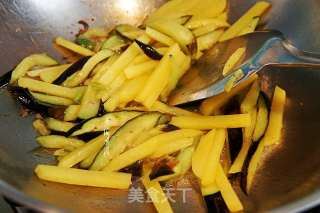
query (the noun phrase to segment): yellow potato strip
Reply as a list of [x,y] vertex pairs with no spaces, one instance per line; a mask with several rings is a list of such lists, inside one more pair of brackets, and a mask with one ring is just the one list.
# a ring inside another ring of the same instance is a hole
[[170,123],[171,124],[181,128],[193,129],[206,130],[217,128],[235,128],[248,127],[251,123],[251,121],[250,114],[235,114],[231,115],[227,115],[207,116],[179,116],[173,117]]
[[88,77],[90,73],[97,64],[106,59],[114,54],[114,52],[110,50],[106,49],[100,51],[91,57],[85,64],[82,69],[78,72],[76,72],[75,76],[68,81],[65,85],[65,86],[70,87],[74,87],[80,84]]
[[[107,71],[103,73],[99,79],[97,79],[97,82],[102,84],[104,85],[108,85],[123,71],[137,55],[141,53],[142,51],[138,45],[134,42],[123,52],[115,62],[111,65]],[[150,39],[145,36],[144,36],[137,39],[144,43],[148,43]]]
[[216,183],[226,204],[230,212],[238,212],[243,210],[243,206],[239,198],[234,190],[225,173],[221,165],[222,164],[218,164],[216,179]]
[[46,120],[47,126],[49,129],[62,132],[66,132],[71,129],[71,128],[75,126],[75,124],[70,122],[61,121],[53,118],[47,118]]
[[193,39],[193,35],[191,31],[185,27],[174,21],[155,21],[157,22],[153,22],[146,25],[172,38],[181,45],[184,46],[185,46],[191,43]]
[[104,107],[106,111],[111,112],[115,110],[120,104],[126,104],[133,100],[136,96],[142,89],[149,76],[150,75],[142,75],[128,81],[124,83],[124,85],[118,90],[104,103]]
[[224,145],[226,138],[226,130],[224,129],[217,129],[216,132],[213,142],[213,144],[211,148],[208,156],[207,161],[203,175],[201,179],[201,184],[204,185],[209,185],[215,182],[215,180],[217,168],[220,162],[220,158]]
[[197,47],[199,51],[206,50],[210,48],[216,43],[217,43],[219,39],[224,32],[224,30],[223,29],[220,29],[216,30],[207,34],[201,36],[196,39],[197,43]]
[[39,93],[37,93],[31,92],[32,96],[39,101],[42,102],[55,105],[66,106],[72,105],[74,103],[73,100],[68,99],[66,98],[55,96],[47,95]]
[[67,138],[63,136],[55,135],[50,135],[46,136],[40,136],[36,138],[37,142],[42,146],[46,148],[64,148],[68,146],[76,147],[80,147],[84,145],[85,143],[82,141],[77,139],[71,138]]
[[254,32],[258,24],[260,19],[259,17],[254,17],[256,18],[253,18],[250,24],[242,30],[240,32],[238,35],[239,36]]
[[206,134],[201,137],[200,140],[200,141],[195,150],[192,156],[192,170],[195,175],[200,178],[202,178],[205,171],[206,167],[208,161],[207,160],[210,156],[209,157],[210,151],[211,151],[213,146],[214,140],[216,133],[216,129],[213,129]]
[[252,109],[250,114],[251,116],[252,122],[250,126],[243,129],[243,137],[241,149],[233,163],[229,171],[230,174],[237,173],[241,172],[245,161],[249,150],[252,143],[252,135],[255,127],[256,121],[257,111],[255,107],[254,109]]
[[159,42],[168,46],[172,46],[175,43],[173,39],[170,37],[160,32],[149,27],[147,27],[146,30],[146,34],[151,38]]
[[260,92],[259,83],[258,81],[255,81],[252,85],[250,89],[243,100],[240,106],[240,109],[242,113],[248,113],[252,111],[256,107]]
[[143,184],[146,189],[148,194],[152,201],[158,213],[173,213],[173,211],[167,198],[159,183],[159,182],[152,180],[154,181],[150,181],[149,177],[145,176],[141,178]]
[[178,130],[166,133],[161,134],[153,137],[149,139],[145,142],[121,154],[113,159],[103,170],[108,171],[116,171],[130,165],[138,160],[143,159],[149,156],[155,152],[159,145],[165,142],[170,141],[177,140],[183,138],[190,137],[194,137],[202,134],[202,132],[197,130],[185,129],[181,129],[183,130]]
[[71,167],[82,161],[94,153],[98,150],[100,150],[105,143],[108,137],[102,134],[103,135],[98,136],[79,148],[73,151],[67,155],[63,158],[61,160],[58,165],[60,167],[70,168]]
[[46,93],[50,95],[58,96],[66,98],[75,99],[81,94],[82,90],[81,91],[77,88],[69,88],[56,85],[36,80],[28,78],[23,78],[18,79],[18,85],[21,87],[30,89],[32,91],[44,93]]
[[214,182],[209,185],[205,186],[201,186],[201,191],[203,196],[211,195],[216,193],[219,192],[219,189],[216,183]]
[[80,105],[71,105],[67,107],[64,112],[64,121],[72,121],[77,119],[75,118],[77,118],[80,107]]
[[148,73],[149,73],[157,66],[159,62],[157,61],[150,60],[148,61],[134,65],[128,66],[124,71],[125,74],[128,79],[131,79],[143,74]]
[[286,99],[286,91],[277,86],[275,89],[274,95],[272,101],[269,120],[268,128],[267,129],[264,137],[267,138],[266,143],[266,145],[280,144],[281,135],[281,131],[283,126],[283,121],[284,111]]
[[152,158],[156,158],[169,154],[171,154],[189,146],[193,144],[194,140],[193,138],[183,138],[185,139],[181,139],[174,141],[169,141],[171,142],[161,144],[158,148],[150,157]]
[[190,29],[195,29],[201,27],[203,27],[209,25],[213,25],[213,24],[217,26],[218,27],[228,27],[231,25],[224,20],[223,20],[216,18],[197,18],[193,17],[185,26]]
[[227,93],[223,93],[216,96],[214,96],[203,101],[200,107],[200,111],[205,115],[210,115],[214,113],[214,112],[218,110],[232,98],[246,88],[254,81],[259,77],[255,74],[251,76],[246,80],[242,82],[235,87],[229,92]]
[[258,141],[263,135],[264,134],[268,124],[268,110],[265,101],[262,96],[260,96],[258,102],[258,108],[256,125],[254,129],[253,137],[253,141]]
[[244,55],[246,51],[246,48],[243,47],[239,48],[228,58],[228,59],[224,66],[222,75],[225,76],[230,73],[235,66],[240,60]]
[[244,28],[248,26],[254,17],[260,16],[271,6],[270,3],[269,3],[265,1],[259,1],[253,6],[239,19],[223,34],[219,40],[221,42],[226,40],[231,39],[237,36],[241,31]]
[[84,56],[90,56],[95,54],[96,53],[92,51],[79,45],[75,44],[75,43],[65,39],[59,36],[59,37],[56,38],[55,41],[56,44],[72,51]]
[[61,183],[79,185],[88,186],[103,187],[119,189],[128,189],[131,183],[131,174],[126,173],[112,172],[91,171],[79,169],[71,168],[64,168],[55,166],[43,165],[38,165],[35,169],[35,174],[41,179]]
[[283,116],[284,108],[286,100],[286,93],[284,90],[277,86],[273,96],[271,109],[269,117],[269,123],[266,132],[264,136],[261,140],[256,151],[252,157],[249,164],[248,168],[247,181],[247,191],[249,192],[253,183],[253,179],[257,170],[262,162],[263,155],[266,149],[272,145],[276,145],[280,143],[281,139],[281,132],[283,124]]
[[162,91],[165,87],[167,85],[170,74],[170,69],[171,57],[177,54],[180,50],[179,46],[176,44],[172,46],[171,46],[166,55],[164,55],[159,64],[153,72],[149,78],[146,84],[143,89],[140,93],[136,98],[135,100],[141,103],[148,108],[150,108],[158,98]]

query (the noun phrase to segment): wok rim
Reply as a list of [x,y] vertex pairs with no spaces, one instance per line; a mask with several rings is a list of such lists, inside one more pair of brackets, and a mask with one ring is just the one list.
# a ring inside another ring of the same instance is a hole
[[[24,193],[2,180],[0,180],[0,190],[5,197],[11,199],[19,204],[24,205],[34,210],[46,213],[64,213],[69,211],[55,206],[46,202],[42,201]],[[269,211],[273,213],[291,212],[295,213],[296,212],[302,212],[310,209],[320,204],[320,190],[316,190],[300,199],[295,200],[288,203],[275,208]]]

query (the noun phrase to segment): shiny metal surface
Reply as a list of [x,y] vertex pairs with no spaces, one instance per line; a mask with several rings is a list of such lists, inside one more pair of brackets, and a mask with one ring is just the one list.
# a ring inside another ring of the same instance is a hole
[[[318,132],[320,116],[320,102],[316,95],[320,88],[320,69],[303,68],[293,69],[286,67],[280,68],[269,68],[261,73],[263,80],[263,88],[270,96],[273,85],[278,84],[288,91],[288,101],[286,106],[285,123],[285,130],[283,136],[283,145],[271,155],[266,164],[261,178],[258,178],[253,193],[247,198],[246,207],[249,212],[255,212],[269,210],[284,212],[298,211],[320,203],[320,157],[319,136]],[[0,136],[0,189],[1,193],[21,203],[36,209],[48,212],[63,212],[62,209],[77,212],[129,212],[154,212],[152,205],[129,205],[127,201],[127,193],[123,191],[71,186],[40,181],[33,176],[33,168],[39,162],[45,163],[53,161],[44,153],[32,151],[37,147],[34,139],[35,135],[31,125],[32,118],[19,118],[18,113],[18,106],[8,95],[2,92],[0,96]],[[82,27],[76,23],[80,20],[85,20],[92,26],[105,25],[109,27],[117,22],[138,23],[154,8],[162,3],[157,0],[61,0],[0,0],[0,61],[0,74],[12,68],[23,57],[35,52],[48,52],[54,56],[59,57],[50,44],[54,36],[62,35],[70,38]],[[273,9],[267,19],[269,28],[274,28],[280,30],[300,49],[311,52],[316,52],[320,47],[320,39],[318,35],[320,31],[320,18],[317,14],[320,8],[319,0],[273,0]],[[230,19],[234,20],[242,14],[254,0],[231,0],[230,10],[233,15]],[[177,204],[175,208],[176,212],[192,212],[187,204]]]
[[[224,92],[225,86],[233,76],[233,71],[241,69],[244,76],[235,83],[234,86],[245,80],[255,73],[261,71],[263,67],[273,64],[284,64],[288,65],[295,64],[298,66],[303,65],[313,66],[320,65],[320,54],[308,53],[299,50],[288,41],[280,31],[270,31],[259,31],[219,43],[209,50],[205,52],[203,56],[194,64],[191,67],[179,82],[177,88],[170,95],[169,104],[174,105],[182,104],[207,98]],[[243,48],[246,47],[245,55],[241,63],[234,68],[229,75],[225,76],[222,75],[224,65],[232,54],[239,48]]]

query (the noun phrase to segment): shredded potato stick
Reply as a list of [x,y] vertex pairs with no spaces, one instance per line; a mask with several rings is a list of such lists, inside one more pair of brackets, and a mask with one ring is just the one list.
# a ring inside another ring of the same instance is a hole
[[64,86],[70,87],[74,87],[80,84],[88,77],[90,73],[96,65],[107,58],[108,58],[114,54],[114,52],[110,50],[106,49],[104,49],[93,55],[86,63],[80,71],[76,73],[74,77],[68,81],[68,83]]
[[162,91],[166,86],[167,85],[170,74],[170,65],[171,57],[172,57],[178,54],[180,50],[179,46],[176,44],[172,46],[171,46],[167,53],[161,60],[159,64],[153,72],[149,78],[146,84],[143,89],[140,93],[136,98],[136,101],[143,103],[143,105],[149,108],[153,105],[160,95]]
[[246,51],[246,48],[242,47],[240,48],[238,48],[229,58],[225,64],[223,70],[223,76],[226,76],[231,71],[240,60],[244,55]]
[[55,166],[43,165],[38,165],[35,169],[35,173],[40,179],[62,183],[79,185],[88,186],[103,187],[119,189],[128,189],[131,183],[131,174],[115,172],[111,172],[91,171],[72,168],[64,168]]
[[79,148],[73,151],[67,155],[63,158],[61,160],[58,165],[60,167],[70,168],[88,157],[94,153],[98,150],[100,150],[105,143],[107,138],[108,137],[103,134],[102,134]]
[[226,204],[228,208],[231,212],[238,212],[243,210],[243,206],[235,191],[233,190],[232,186],[227,177],[221,165],[222,164],[218,164],[217,171],[216,179],[216,183]]
[[254,17],[260,16],[271,6],[270,3],[269,3],[265,1],[259,1],[253,6],[239,19],[227,30],[225,32],[221,37],[219,40],[220,42],[223,41],[234,38],[235,37],[240,33],[242,29],[248,26]]
[[250,76],[247,80],[242,82],[235,87],[229,92],[227,93],[223,93],[216,96],[214,96],[203,101],[200,107],[200,111],[205,115],[211,115],[218,110],[232,98],[236,95],[238,94],[250,85],[251,85],[251,83],[255,81],[258,77],[255,73],[254,75]]
[[146,30],[146,34],[151,38],[159,42],[168,46],[172,46],[175,43],[173,39],[166,35],[149,27],[147,27]]
[[117,157],[112,160],[103,170],[108,171],[117,171],[135,162],[148,156],[149,156],[155,152],[158,146],[165,142],[170,141],[181,139],[181,138],[192,137],[198,136],[202,134],[202,132],[197,130],[185,129],[181,129],[183,130],[178,130],[166,133],[161,134],[153,137],[149,139],[145,142],[121,154]]
[[159,183],[159,182],[152,180],[154,181],[150,181],[149,177],[145,175],[142,178],[142,182],[146,189],[158,213],[173,213],[173,211],[168,200]]
[[211,195],[216,193],[219,192],[219,189],[216,183],[215,182],[211,184],[206,186],[201,186],[201,191],[203,196]]
[[81,55],[86,56],[90,56],[95,54],[96,53],[88,49],[74,43],[61,37],[57,37],[55,40],[55,43],[58,45],[68,49]]
[[263,135],[264,134],[268,124],[268,111],[264,98],[261,96],[260,95],[258,102],[258,108],[256,125],[254,129],[253,137],[253,141],[258,141]]
[[259,22],[260,18],[258,17],[254,17],[251,22],[247,27],[240,31],[241,32],[237,35],[240,36],[250,33],[254,32]]
[[181,128],[196,129],[203,130],[207,130],[215,128],[235,128],[248,127],[251,123],[251,119],[249,114],[234,114],[232,115],[228,115],[206,116],[179,116],[173,117],[170,123],[176,126]]
[[32,91],[45,93],[56,96],[73,99],[74,100],[81,95],[83,91],[80,87],[76,88],[70,88],[59,86],[41,81],[23,77],[18,80],[18,85],[21,87],[30,89]]
[[[127,66],[138,54],[142,52],[142,51],[138,45],[134,42],[123,52],[120,56],[110,67],[107,71],[103,73],[99,79],[97,79],[97,82],[102,84],[105,85],[109,85]],[[149,38],[145,37],[147,36],[143,36],[138,39],[144,43],[148,43],[149,42]]]
[[211,184],[214,183],[215,179],[216,173],[217,168],[220,162],[220,158],[224,145],[226,138],[226,130],[224,129],[217,129],[216,132],[212,146],[208,156],[206,166],[203,175],[201,179],[201,184],[206,186]]
[[277,86],[274,92],[271,109],[269,117],[269,123],[266,132],[264,136],[261,140],[256,151],[252,157],[249,164],[248,168],[247,181],[247,192],[250,192],[251,187],[253,183],[253,179],[257,170],[260,167],[265,149],[273,145],[279,145],[281,138],[281,131],[283,124],[283,118],[284,108],[286,100],[286,93],[284,90]]

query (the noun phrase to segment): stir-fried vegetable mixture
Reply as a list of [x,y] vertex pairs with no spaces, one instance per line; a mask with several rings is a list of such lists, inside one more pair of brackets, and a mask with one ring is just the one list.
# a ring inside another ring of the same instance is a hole
[[[8,88],[26,109],[38,113],[33,125],[39,135],[36,140],[40,146],[49,149],[57,158],[57,165],[38,165],[34,170],[39,179],[69,184],[122,189],[128,189],[132,183],[132,176],[138,175],[133,169],[138,163],[143,171],[140,178],[146,189],[154,188],[149,195],[158,212],[173,212],[168,199],[158,202],[159,197],[166,198],[160,183],[178,180],[188,173],[192,173],[197,177],[203,196],[220,193],[226,205],[231,212],[242,211],[244,207],[241,201],[228,178],[229,174],[242,173],[247,174],[245,192],[249,194],[254,182],[254,178],[262,162],[262,158],[265,150],[280,143],[282,123],[286,94],[280,87],[276,87],[269,107],[269,100],[261,90],[258,76],[253,75],[247,80],[234,87],[232,81],[224,93],[204,100],[199,107],[185,108],[171,106],[166,103],[170,94],[179,84],[179,80],[205,51],[219,42],[249,33],[255,30],[263,13],[270,7],[269,3],[261,1],[252,6],[240,19],[231,25],[227,21],[228,13],[226,0],[171,0],[150,15],[140,28],[123,24],[117,26],[108,33],[104,28],[89,29],[78,36],[74,42],[57,36],[54,43],[83,57],[70,64],[59,64],[56,60],[45,54],[33,54],[23,59],[10,74],[10,82]],[[243,46],[234,52],[224,66],[223,76],[235,71],[236,66],[240,64],[247,49]],[[232,130],[240,130],[242,143],[233,161],[229,158],[233,143]],[[260,143],[252,157],[249,153],[253,143]]]

